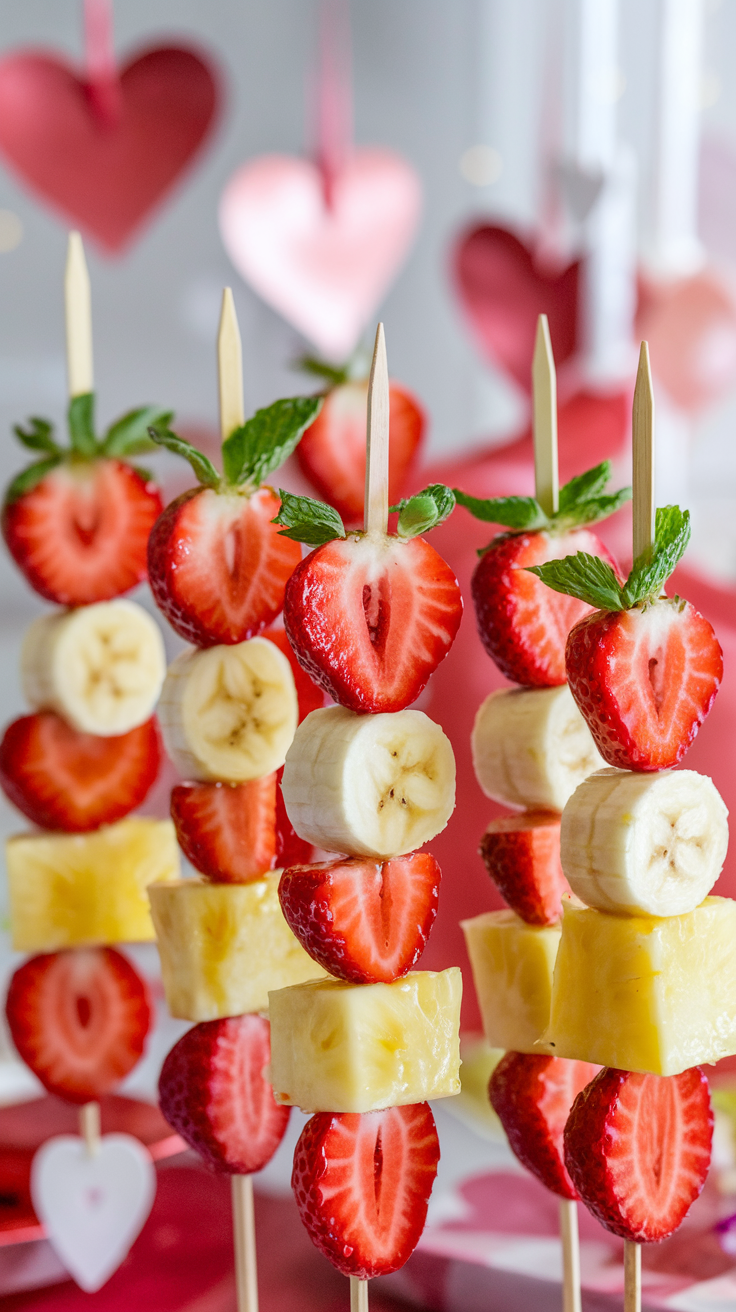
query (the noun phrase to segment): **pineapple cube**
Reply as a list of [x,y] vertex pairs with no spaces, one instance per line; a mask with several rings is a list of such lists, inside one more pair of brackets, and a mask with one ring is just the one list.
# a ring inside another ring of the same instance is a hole
[[462,922],[485,1034],[490,1046],[525,1053],[540,1053],[539,1041],[549,1022],[553,973],[561,932],[559,925],[541,926],[528,924],[507,909],[485,913]]
[[146,889],[152,882],[176,879],[180,872],[180,857],[172,821],[131,817],[89,833],[31,833],[9,838],[6,847],[13,948],[25,952],[48,952],[86,945],[152,941],[154,934]]
[[210,883],[200,879],[189,879],[150,888],[151,911],[157,935],[165,995],[170,1013],[175,1017],[196,1022],[268,1010],[268,991],[326,976],[324,970],[308,956],[286,923],[278,898],[280,870],[244,884]]
[[357,985],[331,979],[312,982],[270,993],[271,1053],[270,1079],[278,1102],[296,1105],[308,1112],[323,1111],[362,1113],[459,1093],[459,1030],[462,976],[458,966],[440,972],[412,972],[390,983]]
[[573,904],[565,898],[561,943],[555,969],[550,1023],[545,1038],[556,1055],[644,1073],[672,1076],[700,1063],[710,1063],[736,1052],[736,901],[710,896],[692,912],[667,918],[618,916]]

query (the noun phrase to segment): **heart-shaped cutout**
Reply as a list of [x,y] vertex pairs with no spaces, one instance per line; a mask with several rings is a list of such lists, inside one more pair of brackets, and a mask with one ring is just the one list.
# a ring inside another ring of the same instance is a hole
[[574,355],[578,342],[578,291],[580,264],[574,263],[561,270],[543,269],[532,253],[514,234],[503,228],[490,225],[479,225],[469,230],[458,240],[453,257],[454,279],[460,302],[485,357],[512,377],[526,393],[531,393],[531,369],[538,315],[547,313],[554,356],[558,367]]
[[220,225],[223,242],[238,271],[260,296],[330,358],[342,359],[350,354],[406,255],[417,227],[421,197],[419,179],[409,164],[390,151],[375,149],[356,150],[348,163],[332,181],[330,207],[325,202],[323,179],[317,167],[306,160],[278,155],[263,156],[237,170],[225,189],[220,205]]
[[218,96],[214,71],[200,55],[185,49],[162,47],[145,52],[122,69],[119,79],[119,115],[116,121],[105,120],[96,109],[91,87],[67,62],[33,50],[12,55],[0,61],[0,150],[6,162],[37,195],[92,235],[110,252],[120,251],[149,212],[162,200],[203,142],[214,120]]
[[34,1210],[45,1227],[51,1245],[79,1286],[88,1293],[98,1290],[121,1264],[148,1217],[155,1197],[156,1181],[155,1169],[147,1150],[134,1138],[123,1133],[102,1136],[96,1154],[90,1155],[84,1140],[78,1136],[63,1135],[48,1140],[34,1157],[31,1175],[31,1192]]

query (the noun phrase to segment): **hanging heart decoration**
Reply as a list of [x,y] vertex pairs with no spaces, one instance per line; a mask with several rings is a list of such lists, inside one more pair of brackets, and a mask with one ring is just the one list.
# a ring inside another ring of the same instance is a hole
[[218,105],[218,77],[210,61],[195,51],[171,46],[149,49],[118,70],[112,51],[110,0],[85,0],[86,67],[82,72],[54,55],[32,50],[13,53],[0,61],[0,155],[25,185],[61,215],[93,237],[109,254],[121,251],[189,165],[213,126]]
[[84,1140],[78,1136],[64,1135],[49,1139],[35,1155],[31,1175],[31,1193],[34,1208],[56,1253],[79,1286],[88,1293],[99,1289],[121,1264],[149,1215],[156,1192],[155,1168],[146,1149],[132,1135],[110,1134],[102,1137],[95,1155],[90,1154]]
[[508,375],[528,394],[531,390],[531,367],[538,314],[547,313],[555,360],[559,367],[572,357],[579,345],[578,294],[580,263],[576,262],[562,269],[542,267],[531,249],[510,231],[494,225],[480,224],[465,232],[456,243],[452,259],[453,278],[460,303],[478,344],[487,360]]
[[236,171],[225,188],[220,205],[220,230],[226,250],[242,277],[259,295],[330,359],[341,361],[352,352],[410,249],[420,215],[421,187],[415,170],[399,155],[384,149],[352,149],[348,16],[345,0],[322,0],[318,88],[316,162],[276,154],[257,158]]
[[692,413],[702,409],[730,391],[736,382],[736,281],[733,276],[707,268],[692,276],[671,282],[641,282],[636,323],[637,334],[648,341],[653,371],[677,407]]

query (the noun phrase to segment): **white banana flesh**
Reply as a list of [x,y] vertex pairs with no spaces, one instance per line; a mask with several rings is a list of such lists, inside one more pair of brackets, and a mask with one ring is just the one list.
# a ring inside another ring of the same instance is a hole
[[409,709],[390,714],[360,715],[337,705],[311,712],[299,727],[287,755],[281,786],[287,813],[297,835],[316,846],[333,852],[384,859],[409,853],[444,830],[455,806],[455,764],[452,748],[441,728],[420,711]]
[[22,683],[26,700],[34,710],[54,710],[77,731],[103,737],[124,734],[148,720],[155,710],[167,668],[162,635],[154,619],[137,603],[123,598],[46,615],[34,621],[27,632],[21,654]]
[[583,781],[566,806],[561,820],[561,858],[564,871],[574,893],[590,907],[622,915],[678,916],[693,911],[710,892],[722,869],[728,844],[727,808],[711,779],[689,770],[643,773],[607,768]]
[[201,781],[247,782],[271,773],[282,766],[298,723],[298,706],[294,678],[288,658],[269,640],[257,637],[238,644],[188,650],[173,661],[167,673],[159,705],[159,720],[168,754],[183,778]]
[[512,807],[562,811],[578,785],[589,775],[604,765],[589,730],[566,684],[558,687],[527,689],[503,689],[491,693],[481,705],[476,716],[471,738],[473,762],[477,780],[486,796]]

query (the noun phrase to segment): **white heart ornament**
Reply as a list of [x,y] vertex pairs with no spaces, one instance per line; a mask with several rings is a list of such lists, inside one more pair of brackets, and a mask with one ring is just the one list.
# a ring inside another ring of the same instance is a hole
[[78,1136],[65,1135],[51,1138],[39,1149],[33,1160],[31,1176],[31,1194],[34,1208],[56,1253],[79,1286],[88,1293],[98,1290],[121,1264],[151,1211],[156,1191],[155,1169],[149,1154],[136,1138],[123,1134],[110,1134],[102,1137],[95,1155],[90,1155],[84,1140]]
[[330,207],[326,203],[319,168],[304,159],[274,155],[260,157],[239,169],[225,186],[220,205],[220,229],[227,252],[243,278],[276,310],[329,357],[343,359],[351,353],[407,253],[416,230],[421,204],[421,187],[415,170],[401,157],[383,149],[357,149],[333,182]]

